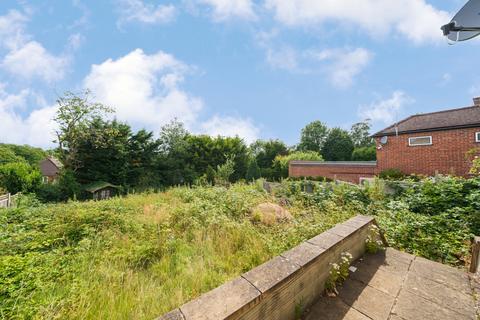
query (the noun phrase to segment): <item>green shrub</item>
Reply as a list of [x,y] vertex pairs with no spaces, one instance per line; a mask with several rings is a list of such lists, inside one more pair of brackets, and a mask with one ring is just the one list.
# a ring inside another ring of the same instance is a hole
[[313,161],[323,161],[322,156],[318,152],[312,151],[298,151],[285,155],[280,155],[275,157],[272,167],[276,170],[277,174],[275,175],[280,178],[284,178],[288,177],[288,170],[289,162],[294,160]]
[[352,154],[352,161],[372,161],[376,160],[376,147],[374,144],[373,146],[363,147],[359,147],[355,148]]
[[19,192],[25,192],[23,193],[33,192],[40,186],[41,182],[41,175],[39,171],[31,166],[25,162],[16,162],[14,163],[8,163],[0,166],[0,186],[6,189],[9,193],[15,194]]
[[404,178],[405,176],[405,175],[401,170],[393,168],[389,168],[391,169],[386,169],[381,172],[380,172],[379,176],[381,179],[392,180],[400,180]]

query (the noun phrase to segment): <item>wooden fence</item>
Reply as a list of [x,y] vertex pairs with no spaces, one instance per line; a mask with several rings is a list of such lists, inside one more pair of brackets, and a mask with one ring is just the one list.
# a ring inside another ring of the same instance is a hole
[[16,204],[17,197],[18,197],[20,193],[14,194],[16,195],[11,195],[9,192],[8,194],[2,195],[0,195],[0,208],[7,208],[14,207]]

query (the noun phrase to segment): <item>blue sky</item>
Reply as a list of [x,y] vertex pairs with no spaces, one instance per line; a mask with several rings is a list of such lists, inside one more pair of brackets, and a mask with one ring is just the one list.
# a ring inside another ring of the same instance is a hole
[[55,98],[67,90],[80,91],[89,87],[97,100],[115,108],[119,119],[127,122],[137,129],[144,127],[157,133],[161,126],[175,117],[183,121],[191,132],[226,135],[239,135],[249,142],[257,138],[279,138],[290,144],[298,143],[301,127],[314,120],[321,120],[332,126],[347,128],[354,123],[370,117],[374,131],[411,114],[471,105],[472,96],[480,96],[480,40],[474,40],[450,46],[438,30],[463,5],[465,1],[387,0],[171,0],[47,0],[24,1],[2,0],[0,4],[0,142],[24,143],[45,147],[51,146],[55,125],[51,120],[56,111]]

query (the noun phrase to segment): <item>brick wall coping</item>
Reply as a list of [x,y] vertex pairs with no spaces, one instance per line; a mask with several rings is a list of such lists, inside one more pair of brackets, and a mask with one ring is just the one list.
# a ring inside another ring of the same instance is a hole
[[339,261],[343,252],[349,252],[355,261],[365,253],[365,241],[370,232],[370,227],[376,223],[373,217],[358,215],[326,231],[232,280],[210,291],[174,310],[158,318],[157,320],[194,320],[243,319],[247,320],[260,319],[264,320],[277,319],[295,320],[298,315],[299,310],[309,307],[321,297],[324,291],[324,285],[329,276],[331,264]]
[[374,167],[378,164],[377,163],[376,161],[301,161],[296,160],[288,162],[291,165],[312,166],[352,166],[350,167],[363,166]]

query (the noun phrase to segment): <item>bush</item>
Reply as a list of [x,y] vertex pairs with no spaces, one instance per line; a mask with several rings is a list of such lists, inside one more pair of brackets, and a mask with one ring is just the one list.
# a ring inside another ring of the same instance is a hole
[[41,175],[39,171],[31,166],[27,163],[23,162],[18,162],[16,163],[8,163],[0,166],[0,186],[7,190],[9,192],[13,194],[20,192],[28,193],[33,192],[40,186],[41,182]]
[[393,168],[389,168],[391,169],[386,169],[381,172],[380,172],[379,176],[381,179],[390,180],[400,180],[404,178],[405,176],[405,175],[401,170]]
[[278,181],[280,178],[284,178],[288,177],[288,170],[289,162],[294,160],[315,161],[323,161],[322,156],[318,152],[312,151],[297,151],[285,156],[277,156],[273,163],[273,167],[277,173]]
[[352,161],[372,161],[376,160],[376,146],[374,145],[375,146],[363,147],[355,148],[352,154]]

